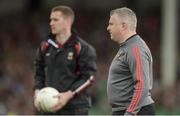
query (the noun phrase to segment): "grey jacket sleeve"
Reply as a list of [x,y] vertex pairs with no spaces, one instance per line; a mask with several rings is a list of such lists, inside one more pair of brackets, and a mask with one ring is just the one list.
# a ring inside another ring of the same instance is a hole
[[127,57],[127,61],[129,65],[130,71],[132,74],[134,86],[134,91],[132,99],[130,104],[128,108],[127,109],[126,113],[134,114],[138,114],[137,113],[140,109],[144,100],[148,95],[149,89],[149,82],[150,66],[149,57],[145,49],[144,48],[137,45],[134,46],[133,46],[128,50]]

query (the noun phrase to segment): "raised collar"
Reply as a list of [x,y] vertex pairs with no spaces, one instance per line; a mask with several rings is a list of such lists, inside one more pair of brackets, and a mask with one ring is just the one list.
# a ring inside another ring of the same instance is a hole
[[131,36],[127,39],[125,39],[127,40],[121,43],[120,42],[120,46],[123,46],[125,44],[135,36],[139,35],[137,34],[135,34]]
[[57,42],[55,38],[55,35],[50,34],[48,40],[48,42],[50,42],[54,44],[52,45],[57,47],[55,48],[60,48],[71,45],[75,45],[74,44],[77,40],[77,34],[74,32],[73,31],[71,35],[68,39],[63,45]]

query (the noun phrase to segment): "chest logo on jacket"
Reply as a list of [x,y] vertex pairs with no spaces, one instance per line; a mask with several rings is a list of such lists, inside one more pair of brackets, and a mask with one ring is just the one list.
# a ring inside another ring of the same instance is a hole
[[73,60],[74,54],[73,52],[69,52],[67,56],[68,61],[69,60]]
[[46,53],[46,56],[50,56],[50,53]]

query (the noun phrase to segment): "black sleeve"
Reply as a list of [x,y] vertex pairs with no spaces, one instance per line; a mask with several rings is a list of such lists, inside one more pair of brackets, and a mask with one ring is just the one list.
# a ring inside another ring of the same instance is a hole
[[[80,87],[82,85],[89,79],[90,79],[90,77],[95,75],[97,69],[96,64],[96,53],[95,49],[91,46],[82,46],[80,54],[79,62],[80,70],[80,76],[79,76],[77,81],[75,81],[71,87],[72,92],[73,91]],[[84,89],[86,89],[85,87]]]
[[43,55],[40,48],[38,48],[36,54],[34,63],[35,67],[35,75],[34,79],[35,79],[34,89],[40,89],[44,87],[45,78],[45,74],[44,67],[45,66],[44,63]]

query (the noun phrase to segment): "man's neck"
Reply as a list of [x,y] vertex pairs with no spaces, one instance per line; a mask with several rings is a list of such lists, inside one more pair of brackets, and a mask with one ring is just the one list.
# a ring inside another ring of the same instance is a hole
[[136,34],[136,31],[131,31],[133,32],[128,32],[125,36],[124,34],[124,38],[123,42],[124,42],[132,36]]
[[56,39],[59,43],[63,45],[69,38],[71,36],[71,32],[67,33],[61,34],[56,35]]

